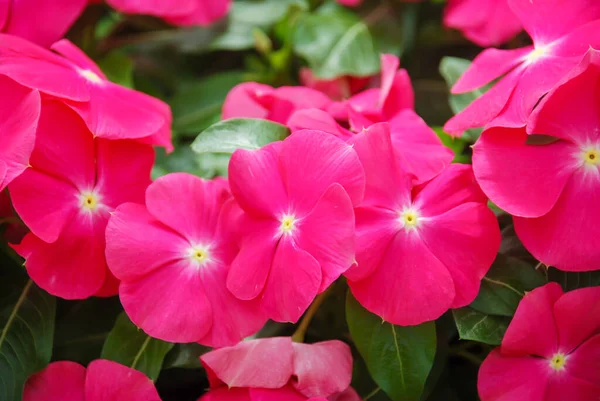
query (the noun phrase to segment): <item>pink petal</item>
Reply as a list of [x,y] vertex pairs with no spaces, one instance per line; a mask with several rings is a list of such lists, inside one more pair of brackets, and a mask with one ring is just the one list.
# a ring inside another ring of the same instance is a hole
[[153,271],[162,266],[168,265],[182,259],[192,245],[179,234],[155,219],[142,204],[125,203],[121,205],[112,213],[106,229],[106,255],[107,263],[113,274],[121,280],[130,281],[138,280]]
[[100,68],[96,65],[94,61],[90,58],[80,49],[70,41],[67,39],[62,39],[51,45],[51,50],[61,55],[75,64],[79,68],[90,71],[97,75],[104,80],[107,80],[107,78]]
[[506,74],[522,63],[527,55],[534,49],[531,45],[527,47],[509,50],[503,50],[492,48],[487,49],[481,52],[473,61],[469,67],[458,80],[454,85],[451,90],[454,94],[470,92],[481,87],[497,78]]
[[398,57],[394,55],[390,54],[383,54],[380,56],[381,66],[381,86],[380,90],[378,103],[379,107],[383,107],[391,91],[393,86],[396,73],[400,65],[400,61]]
[[516,216],[538,217],[547,213],[554,207],[576,167],[572,160],[572,155],[576,150],[575,146],[564,141],[559,141],[545,145],[526,145],[528,136],[524,129],[514,129],[494,128],[484,131],[473,150],[473,169],[478,182],[490,199],[502,209]]
[[[595,395],[600,394],[600,365],[598,362],[600,359],[600,333],[584,342],[566,358],[565,368],[569,375],[587,382],[595,387],[596,391]],[[596,310],[600,302],[596,296]],[[590,313],[589,316],[593,317],[597,316]],[[596,288],[596,295],[598,292],[598,288]],[[571,329],[575,330],[575,327]]]
[[381,262],[372,275],[361,281],[348,281],[349,286],[357,300],[366,308],[381,317],[385,321],[399,325],[415,325],[437,319],[450,308],[455,297],[455,291],[452,278],[446,267],[433,255],[415,231],[409,232],[402,230],[395,237],[390,244]]
[[353,133],[339,125],[337,122],[328,112],[317,109],[305,109],[294,112],[289,119],[287,124],[293,132],[305,129],[317,130],[329,133],[336,136],[341,139],[346,140],[352,137]]
[[330,401],[362,401],[362,399],[355,390],[351,387],[349,387],[343,392],[335,396],[331,397],[330,396]]
[[[120,298],[124,308],[131,320],[139,327],[153,337],[170,342],[194,342],[205,336],[211,328],[214,313],[205,292],[212,290],[203,285],[203,274],[202,269],[219,268],[218,266],[196,266],[186,259],[176,262],[168,263],[153,271],[136,281],[123,281],[120,286]],[[166,298],[170,302],[163,302]],[[159,298],[156,294],[162,294]]]
[[269,338],[244,341],[234,346],[211,351],[201,356],[200,360],[207,371],[211,387],[216,387],[224,383],[229,387],[279,388],[285,386],[293,374],[293,364],[294,352],[290,337],[274,337]]
[[345,191],[339,184],[332,184],[318,202],[314,209],[299,223],[298,234],[295,239],[299,247],[314,257],[320,265],[322,274],[322,281],[319,288],[319,292],[323,291],[351,266],[355,259],[355,239],[354,212],[352,203]]
[[118,295],[119,287],[121,282],[109,271],[111,270],[106,270],[106,274],[104,282],[102,286],[93,296],[100,297],[110,297]]
[[29,378],[25,385],[23,396],[23,401],[37,401],[41,400],[48,401],[85,401],[84,394],[84,390],[86,371],[84,367],[74,362],[64,361],[50,363],[45,369]]
[[47,243],[30,232],[18,247],[17,251],[26,258],[25,265],[29,275],[35,283],[51,294],[66,299],[83,299],[92,296],[101,288],[104,283],[107,269],[104,254],[105,243],[104,238],[104,232],[108,215],[105,211],[99,211],[94,216],[81,214],[72,217],[57,240],[53,243]]
[[280,322],[297,322],[319,292],[322,281],[322,270],[316,259],[297,245],[290,235],[284,235],[279,241],[267,280],[261,300],[261,304],[270,319]]
[[358,157],[353,148],[343,141],[322,131],[305,130],[296,133],[283,141],[279,158],[279,165],[281,173],[291,204],[291,210],[300,215],[304,215],[310,211],[329,186],[334,183],[338,183],[345,189],[354,205],[358,205],[362,200],[364,192],[364,172]]
[[327,397],[343,391],[349,387],[352,376],[352,367],[353,363],[351,351],[348,345],[340,341],[335,340],[311,344],[293,343],[294,353],[294,368],[293,373],[297,380],[293,382],[293,387],[299,392],[307,397]]
[[600,393],[600,388],[597,377],[594,382],[585,381],[566,373],[558,372],[550,381],[546,393],[546,397],[543,401],[562,401],[566,400],[589,401],[597,401]]
[[554,305],[554,314],[558,328],[559,340],[561,351],[568,353],[572,351],[592,335],[600,333],[600,287],[588,287],[565,293]]
[[551,359],[558,350],[558,333],[553,314],[554,303],[563,295],[561,287],[556,283],[550,283],[526,294],[520,303],[502,342],[502,354],[507,355],[535,355]]
[[597,172],[587,172],[585,165],[570,178],[556,204],[548,214],[538,218],[527,218],[515,217],[514,221],[517,234],[525,246],[533,255],[537,259],[547,265],[551,265],[566,271],[589,271],[596,270],[600,261],[600,250],[595,239],[600,235],[600,227],[588,223],[600,217],[600,208],[595,207],[600,196],[600,189]]
[[279,171],[278,160],[281,147],[281,143],[277,142],[256,150],[249,150],[239,149],[234,152],[229,163],[229,180],[232,193],[243,209],[254,214],[269,216],[288,211],[281,209],[287,206],[288,197]]
[[189,14],[181,15],[165,18],[165,20],[173,24],[183,26],[208,25],[224,17],[229,11],[231,3],[231,0],[201,0],[196,2],[196,5],[193,11]]
[[269,86],[253,82],[247,82],[238,85],[231,89],[224,102],[222,112],[222,119],[227,119],[241,117],[266,119],[268,115],[268,110],[257,101],[254,94],[263,93],[272,93],[273,88]]
[[34,148],[37,127],[40,114],[40,96],[38,92],[21,86],[9,78],[0,76],[0,140],[2,144],[0,148],[0,161],[3,167],[3,173],[0,179],[0,191],[4,190],[8,184],[28,167],[30,157]]
[[161,401],[152,381],[141,372],[108,360],[95,360],[89,364],[85,384],[85,401],[128,401],[133,400],[156,401]]
[[124,13],[131,14],[144,14],[162,17],[184,15],[192,12],[196,7],[199,2],[198,0],[181,0],[177,2],[177,7],[173,7],[173,3],[171,1],[159,0],[107,0],[107,3],[112,7]]
[[214,389],[203,395],[198,401],[251,401],[249,394],[249,390],[245,388],[241,389],[235,388],[222,387],[220,388]]
[[482,401],[546,401],[545,393],[549,380],[548,360],[527,356],[506,357],[501,354],[498,347],[490,353],[481,366],[478,377],[478,391]]
[[9,19],[11,3],[12,3],[11,0],[2,0],[0,3],[0,30],[3,30],[6,24]]
[[410,78],[407,71],[403,69],[401,69],[396,72],[391,89],[382,106],[383,117],[388,120],[394,117],[399,111],[407,109],[414,109],[414,92]]
[[[287,386],[282,388],[276,389],[272,389],[252,388],[249,390],[250,396],[251,401],[307,401],[307,398],[295,391],[292,387]],[[320,401],[323,399],[311,399],[311,401]]]
[[298,86],[284,86],[274,89],[274,95],[278,98],[287,100],[291,102],[297,110],[310,108],[325,109],[333,102],[324,94],[319,91],[309,88]]

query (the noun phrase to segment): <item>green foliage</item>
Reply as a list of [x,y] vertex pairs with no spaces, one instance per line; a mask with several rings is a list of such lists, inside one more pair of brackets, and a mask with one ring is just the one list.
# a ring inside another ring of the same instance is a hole
[[600,286],[600,271],[582,272],[567,272],[561,271],[555,268],[549,268],[548,275],[550,281],[558,282],[562,287],[564,291],[571,291],[575,289],[594,286]]
[[469,307],[462,308],[453,310],[453,314],[460,338],[464,340],[470,340],[492,345],[499,345],[510,322],[510,318],[503,316],[497,316],[485,314]]
[[173,348],[173,344],[152,338],[136,327],[129,319],[124,312],[118,318],[113,329],[108,336],[104,344],[101,357],[104,359],[112,360],[140,371],[144,373],[153,380],[157,379],[162,367],[163,361],[167,353]]
[[419,401],[423,393],[426,380],[432,368],[436,350],[436,331],[434,322],[429,322],[418,326],[406,327],[397,326],[383,321],[377,316],[364,309],[348,291],[346,307],[346,314],[351,336],[358,350],[365,361],[373,379],[390,397],[394,401]]
[[119,51],[115,51],[110,53],[98,61],[98,65],[110,81],[129,88],[134,88],[133,77],[134,65],[132,61],[124,52]]

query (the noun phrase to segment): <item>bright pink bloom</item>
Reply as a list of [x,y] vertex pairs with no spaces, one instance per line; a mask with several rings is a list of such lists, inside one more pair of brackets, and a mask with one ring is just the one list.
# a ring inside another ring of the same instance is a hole
[[600,196],[600,52],[590,50],[583,62],[566,77],[563,82],[545,97],[532,115],[529,129],[532,133],[550,135],[557,138],[554,142],[543,145],[531,145],[527,143],[532,139],[524,129],[494,128],[485,131],[474,148],[473,167],[478,181],[484,191],[496,205],[514,216],[515,229],[526,248],[541,262],[568,271],[585,271],[600,269],[600,250],[597,239],[600,235],[600,227],[590,222],[600,218],[598,203]]
[[511,39],[515,36],[523,29],[519,20],[509,7],[508,0],[449,0],[444,15],[444,25],[462,31],[465,37],[477,44],[483,47],[499,45]]
[[307,68],[302,68],[299,73],[299,77],[302,85],[306,87],[320,91],[327,95],[331,100],[341,101],[347,99],[366,87],[372,78],[370,77],[364,77],[344,76],[329,80],[324,80],[314,76],[311,70]]
[[235,346],[212,351],[199,357],[207,372],[211,387],[211,391],[199,399],[203,401],[307,401],[361,401],[350,385],[353,363],[350,348],[344,343],[336,340],[312,344],[293,343],[289,337],[275,337],[241,342]]
[[494,260],[500,245],[500,234],[496,217],[487,206],[487,200],[476,183],[469,165],[452,164],[430,181],[420,186],[412,186],[410,175],[403,171],[397,160],[387,124],[377,124],[350,140],[358,154],[366,173],[366,186],[364,202],[356,210],[357,264],[345,273],[352,293],[363,306],[392,324],[413,325],[436,319],[450,308],[462,307],[472,302],[478,293],[481,281]]
[[0,32],[2,32],[21,37],[45,47],[49,47],[53,43],[63,37],[70,27],[81,14],[88,4],[87,0],[2,0],[0,4]]
[[142,93],[118,85],[108,81],[97,65],[69,41],[63,39],[51,46],[59,55],[15,36],[0,34],[0,74],[11,78],[24,86],[38,90],[43,93],[62,100],[82,117],[89,128],[97,137],[111,139],[131,139],[150,144],[164,146],[168,149],[172,149],[170,128],[171,114],[168,105],[159,100]]
[[41,102],[39,92],[24,87],[5,77],[0,76],[0,191],[4,190],[8,184],[26,169],[35,143],[35,135],[40,114]]
[[233,205],[227,182],[221,179],[206,181],[186,173],[177,173],[161,177],[147,188],[145,205],[128,203],[119,206],[110,219],[106,232],[107,245],[106,254],[109,267],[121,283],[119,290],[120,298],[125,310],[133,322],[153,337],[172,342],[196,342],[215,347],[231,345],[258,331],[268,319],[259,310],[257,301],[241,301],[231,295],[226,288],[227,272],[238,250],[233,233],[234,225],[230,216]]
[[[431,179],[438,174],[452,162],[454,155],[452,151],[443,145],[436,133],[411,109],[403,109],[389,123],[393,145],[396,149],[395,153],[402,170],[414,175],[415,183],[422,183]],[[288,125],[294,132],[304,129],[314,129],[324,131],[347,141],[351,139],[356,133],[343,127],[330,115],[324,111],[316,109],[307,109],[295,112],[288,121]],[[358,133],[372,125],[370,121],[365,121],[363,126]]]
[[577,65],[590,47],[600,47],[600,3],[596,0],[550,0],[542,1],[520,0],[508,0],[509,5],[533,40],[534,46],[509,50],[487,49],[477,56],[470,67],[456,83],[452,89],[452,93],[460,93],[472,91],[498,78],[502,77],[492,88],[447,122],[444,128],[446,132],[459,135],[468,128],[487,126],[520,127],[525,126],[534,107],[542,96],[550,90],[573,68]]
[[229,92],[223,105],[222,115],[223,119],[238,118],[259,118],[285,124],[292,113],[297,110],[311,108],[326,109],[332,101],[326,95],[316,90],[308,88],[287,86],[276,88],[266,85],[253,82],[248,82],[237,85]]
[[512,401],[516,400],[539,401],[557,401],[561,400],[582,401],[596,401],[600,395],[600,287],[584,288],[564,293],[557,283],[551,283],[526,294],[521,302],[500,346],[490,353],[480,368],[478,382],[479,395],[482,401]]
[[129,401],[133,400],[146,401],[161,401],[153,382],[142,373],[138,371],[109,360],[95,360],[86,368],[74,362],[67,361],[53,362],[40,372],[30,377],[27,382],[24,389],[23,401]]
[[150,173],[154,158],[152,147],[127,140],[113,141],[94,137],[76,113],[59,101],[49,100],[43,102],[35,148],[32,154],[29,168],[8,186],[15,209],[31,231],[16,249],[26,260],[26,268],[31,278],[41,287],[50,293],[68,299],[78,299],[96,295],[115,295],[118,284],[107,268],[104,256],[105,241],[104,232],[110,213],[121,203],[129,201],[143,201],[144,190],[150,182]]
[[336,0],[338,3],[346,6],[353,7],[360,5],[362,2],[362,0]]
[[156,16],[174,25],[183,26],[208,25],[224,17],[228,12],[231,4],[231,0],[142,0],[106,0],[108,4],[117,10],[129,14],[140,14]]
[[229,166],[229,177],[232,192],[244,212],[237,224],[241,231],[241,248],[231,267],[227,280],[227,287],[238,298],[248,300],[258,298],[267,315],[274,320],[296,322],[318,293],[322,292],[354,263],[354,208],[362,199],[364,188],[364,173],[355,151],[347,143],[323,131],[299,131],[282,142],[272,143],[258,150],[237,150],[232,156]]

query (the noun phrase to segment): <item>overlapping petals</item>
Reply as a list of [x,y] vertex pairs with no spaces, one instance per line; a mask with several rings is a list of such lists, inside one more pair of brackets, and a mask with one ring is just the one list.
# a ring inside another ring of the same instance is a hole
[[357,253],[357,264],[345,273],[355,298],[366,308],[392,323],[402,325],[414,325],[436,319],[449,309],[468,305],[476,296],[482,279],[491,265],[499,248],[500,234],[495,216],[487,207],[485,197],[475,182],[471,169],[466,165],[451,165],[426,184],[414,186],[411,176],[398,163],[387,124],[377,124],[351,139],[351,143],[358,154],[366,174],[365,201],[356,209]]
[[114,401],[142,400],[147,401],[157,401],[161,400],[152,381],[142,373],[112,361],[104,360],[95,360],[86,368],[74,362],[64,361],[51,363],[45,369],[29,378],[24,389],[23,401],[105,401],[109,400]]
[[600,353],[600,288],[594,287],[575,290],[564,294],[559,285],[555,283],[550,283],[525,295],[518,308],[500,347],[493,351],[482,364],[479,374],[478,387],[482,401],[505,401],[518,399],[536,401],[552,401],[566,398],[581,401],[591,401],[596,399],[600,393],[600,371],[597,358]]
[[206,181],[188,174],[178,173],[161,177],[147,188],[145,205],[129,203],[121,205],[113,214],[106,230],[107,249],[106,254],[109,268],[121,282],[119,293],[122,304],[132,321],[153,337],[174,342],[196,342],[215,347],[232,345],[260,329],[266,320],[256,301],[241,301],[229,293],[225,284],[230,264],[238,252],[233,231],[232,212],[235,208],[225,180]]
[[174,25],[183,26],[208,25],[221,19],[228,13],[231,4],[231,0],[147,0],[143,1],[135,0],[107,0],[107,3],[115,9],[128,14],[139,14],[156,16]]

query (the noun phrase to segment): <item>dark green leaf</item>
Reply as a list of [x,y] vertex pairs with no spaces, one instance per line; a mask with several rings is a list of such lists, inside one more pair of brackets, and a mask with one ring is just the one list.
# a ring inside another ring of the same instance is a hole
[[384,322],[377,316],[364,309],[349,292],[347,296],[346,313],[349,329],[355,344],[364,360],[373,379],[394,401],[417,401],[421,398],[427,378],[432,368],[436,350],[436,330],[434,322],[429,322],[418,326],[406,327],[397,326]]
[[525,292],[530,291],[537,287],[544,285],[546,280],[543,274],[532,266],[518,259],[499,254],[493,264],[490,270],[482,281],[480,290],[477,297],[469,307],[485,314],[505,316],[512,317]]
[[115,361],[140,371],[144,373],[153,380],[157,379],[162,367],[163,361],[166,355],[172,348],[173,344],[152,338],[136,327],[129,319],[124,312],[118,318],[113,329],[107,338],[102,351],[102,358]]
[[123,86],[130,88],[134,88],[133,75],[134,66],[132,60],[127,55],[120,51],[114,51],[109,54],[98,61],[99,66],[109,80]]
[[511,319],[509,317],[501,316],[488,315],[475,310],[469,307],[457,309],[452,311],[459,334],[460,338],[464,340],[469,340],[476,341],[492,345],[499,345],[509,324]]
[[468,144],[468,142],[461,138],[456,138],[449,135],[444,132],[442,127],[432,127],[444,145],[453,151],[455,155],[453,162],[458,163],[470,164],[471,160],[469,155],[464,154],[464,150]]
[[167,155],[162,149],[157,149],[156,162],[152,171],[152,178],[154,179],[167,174],[175,172],[184,172],[208,179],[218,176],[227,176],[227,169],[230,156],[229,154],[212,153],[198,154],[192,151],[191,147],[182,145],[177,147],[173,153]]
[[187,344],[176,344],[170,352],[166,355],[163,366],[164,369],[173,368],[200,368],[201,366],[199,358],[202,355],[210,351],[211,348],[195,343],[191,343]]
[[600,286],[600,271],[582,272],[565,272],[551,267],[548,271],[549,281],[558,282],[563,287],[564,291],[571,291],[575,289],[594,286]]
[[196,138],[192,145],[192,149],[197,153],[201,154],[208,153],[232,153],[237,149],[247,149],[254,150],[274,141],[282,140],[288,136],[290,132],[288,128],[280,124],[265,120],[257,119],[248,119],[239,118],[222,121],[213,125],[207,129]]

